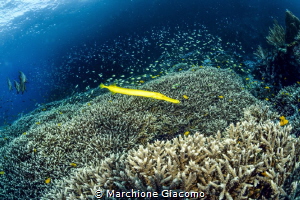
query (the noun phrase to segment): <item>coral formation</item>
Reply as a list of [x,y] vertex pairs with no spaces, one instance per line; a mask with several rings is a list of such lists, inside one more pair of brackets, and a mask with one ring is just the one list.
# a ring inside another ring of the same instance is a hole
[[[102,161],[100,165],[80,169],[69,178],[58,183],[56,187],[43,197],[47,199],[92,199],[96,190],[103,190],[105,199],[108,190],[112,193],[124,192],[133,199],[143,199],[134,197],[132,190],[142,192],[156,192],[164,198],[164,191],[174,191],[170,197],[181,192],[187,197],[204,191],[206,199],[275,199],[288,196],[282,186],[289,175],[299,166],[300,150],[294,147],[299,145],[300,140],[290,136],[291,126],[281,127],[278,121],[270,120],[278,115],[269,111],[262,103],[245,109],[245,114],[243,119],[235,125],[231,124],[223,135],[219,131],[216,135],[207,137],[197,132],[193,135],[177,137],[170,141],[159,141],[131,150],[127,153],[114,154]],[[296,191],[291,190],[291,194]]]
[[[52,186],[60,179],[67,175],[75,168],[80,168],[90,165],[94,165],[109,155],[131,149],[140,144],[146,144],[157,139],[171,139],[188,131],[192,134],[198,131],[203,132],[207,136],[224,129],[231,123],[238,121],[242,115],[242,109],[254,104],[257,100],[244,89],[242,82],[236,74],[229,70],[218,69],[210,67],[202,67],[192,71],[184,71],[155,79],[139,88],[145,90],[156,90],[173,97],[181,100],[181,104],[171,104],[167,102],[132,96],[127,96],[119,94],[112,95],[108,93],[90,99],[83,104],[83,100],[75,101],[85,97],[77,95],[71,100],[59,102],[34,111],[32,116],[29,115],[13,124],[14,128],[20,124],[19,133],[15,132],[19,137],[13,138],[0,149],[2,157],[0,161],[1,170],[5,172],[0,181],[1,189],[0,195],[2,199],[26,198],[30,199],[39,198],[44,191]],[[182,96],[189,96],[188,100]],[[44,182],[50,180],[48,184]]]
[[298,41],[300,40],[300,30],[299,30],[297,35],[295,39]]
[[288,117],[293,127],[293,132],[296,136],[300,136],[300,89],[299,84],[293,84],[295,85],[285,87],[278,92],[278,93],[273,100],[274,104],[274,108],[283,115]]
[[267,58],[268,53],[267,50],[264,49],[259,45],[257,49],[254,53],[254,55],[258,57],[260,60],[261,61],[265,64],[266,64]]
[[269,28],[269,34],[266,38],[268,43],[278,48],[283,47],[284,47],[285,43],[285,32],[284,28],[281,25],[280,26],[276,20],[272,28]]
[[275,106],[277,110],[281,113],[286,116],[290,116],[294,118],[298,114],[300,107],[300,89],[299,84],[293,84],[295,85],[285,87],[281,90],[278,93],[274,99]]
[[300,30],[300,22],[299,18],[298,18],[291,12],[287,10],[286,13],[285,19],[286,29],[285,39],[287,44],[288,44],[294,41],[296,37]]
[[300,44],[299,46],[300,40],[300,30],[299,33],[296,39],[299,41],[295,42],[292,46],[291,44],[293,55],[294,53],[296,63],[299,65],[300,65]]
[[0,140],[0,145],[2,146],[11,142],[14,138],[18,137],[23,133],[27,133],[31,129],[35,129],[37,124],[43,124],[58,121],[63,123],[69,120],[74,114],[78,113],[78,107],[83,106],[81,105],[85,102],[82,98],[81,102],[77,101],[75,97],[72,99],[66,99],[62,101],[53,102],[42,106],[29,113],[25,115],[21,115],[21,117],[8,126],[3,129],[1,134],[3,138],[7,138],[4,140]]
[[296,39],[300,29],[300,20],[296,17],[289,11],[286,11],[286,22],[285,26],[286,30],[276,22],[274,23],[273,28],[270,28],[269,34],[267,37],[267,42],[273,46],[273,47],[268,53],[260,47],[256,50],[255,54],[261,61],[256,67],[254,71],[255,77],[261,79],[273,86],[272,91],[274,93],[276,93],[285,86],[290,86],[299,81],[300,71],[299,67],[300,61],[300,43]]

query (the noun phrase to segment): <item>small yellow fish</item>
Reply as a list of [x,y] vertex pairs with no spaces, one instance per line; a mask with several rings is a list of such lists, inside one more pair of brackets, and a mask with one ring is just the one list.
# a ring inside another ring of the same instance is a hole
[[0,175],[4,175],[6,173],[4,171],[0,171]]
[[266,177],[268,177],[268,173],[265,171],[266,172],[261,172],[261,176],[262,175]]
[[77,167],[77,164],[75,163],[70,163],[70,166],[75,167]]
[[51,182],[51,178],[47,178],[46,180],[45,178],[45,183],[48,184]]
[[189,97],[187,95],[183,95],[184,100],[185,99],[189,99]]
[[279,116],[280,122],[280,126],[284,126],[284,125],[288,124],[289,121],[283,116],[281,116],[280,118]]
[[183,134],[186,136],[187,136],[191,133],[188,131],[187,131]]

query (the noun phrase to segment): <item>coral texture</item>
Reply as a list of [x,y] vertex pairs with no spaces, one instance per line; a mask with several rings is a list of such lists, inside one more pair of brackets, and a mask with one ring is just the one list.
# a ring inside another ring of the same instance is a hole
[[273,100],[275,105],[274,106],[278,112],[285,116],[289,118],[289,123],[291,123],[293,127],[293,134],[294,134],[298,137],[300,134],[300,89],[299,84],[293,84],[295,85],[285,87],[278,92],[278,93]]
[[290,43],[294,41],[296,37],[300,30],[300,22],[299,18],[298,18],[291,12],[287,10],[286,13],[285,19],[286,29],[286,43]]
[[[68,175],[72,169],[93,165],[109,155],[131,149],[141,144],[146,144],[156,140],[171,139],[188,131],[193,132],[206,130],[205,135],[210,135],[227,127],[229,123],[238,121],[242,115],[242,109],[255,103],[256,99],[242,88],[243,84],[236,74],[228,70],[217,69],[209,67],[204,67],[197,70],[170,74],[152,81],[138,88],[145,90],[160,92],[172,98],[179,99],[182,103],[178,104],[152,99],[118,94],[112,95],[108,93],[91,99],[83,104],[84,95],[76,95],[70,100],[58,102],[54,105],[33,112],[35,117],[26,116],[25,120],[20,120],[19,137],[10,140],[0,150],[2,157],[0,161],[1,170],[6,171],[0,180],[1,190],[0,195],[1,199],[12,199],[16,198],[31,199],[38,198],[46,189],[51,187],[56,181]],[[184,99],[183,95],[187,95],[188,99]],[[12,126],[18,126],[17,122]]]
[[185,137],[180,136],[170,141],[160,141],[133,149],[123,154],[114,154],[102,161],[101,165],[79,169],[73,176],[59,183],[57,187],[43,197],[47,199],[92,199],[96,190],[120,192],[129,192],[127,197],[139,198],[132,196],[131,189],[135,191],[154,192],[165,195],[162,191],[176,191],[175,193],[182,191],[186,197],[194,192],[204,192],[206,199],[274,199],[287,195],[282,187],[286,179],[299,165],[300,151],[297,147],[300,141],[290,136],[291,126],[281,127],[278,122],[270,120],[278,115],[269,111],[267,107],[259,104],[245,109],[245,115],[243,120],[235,125],[231,124],[222,137],[220,131],[214,136],[207,137],[199,133]]

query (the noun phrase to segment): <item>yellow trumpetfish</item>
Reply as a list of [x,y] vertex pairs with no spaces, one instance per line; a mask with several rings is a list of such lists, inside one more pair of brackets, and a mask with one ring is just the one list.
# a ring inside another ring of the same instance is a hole
[[118,93],[128,95],[139,96],[151,98],[168,101],[169,102],[176,103],[180,103],[180,101],[175,99],[173,99],[162,94],[161,93],[148,91],[143,90],[131,89],[118,87],[115,85],[105,86],[104,84],[100,84],[99,88],[106,88],[112,92],[113,93]]

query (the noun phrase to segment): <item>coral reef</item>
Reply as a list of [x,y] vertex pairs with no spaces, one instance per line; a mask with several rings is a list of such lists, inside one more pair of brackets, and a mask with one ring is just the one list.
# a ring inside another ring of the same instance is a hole
[[276,110],[286,116],[296,117],[294,116],[298,115],[298,114],[300,107],[300,89],[299,84],[293,84],[295,85],[285,87],[281,90],[278,93],[274,99]]
[[259,45],[257,49],[254,53],[254,55],[258,57],[260,60],[261,61],[265,64],[266,64],[267,58],[267,54],[268,54],[267,50],[263,49],[262,46]]
[[298,65],[300,65],[300,44],[299,46],[300,40],[300,30],[299,33],[296,39],[299,38],[292,46],[291,44],[293,54],[295,55],[295,60]]
[[300,136],[300,89],[299,84],[293,84],[295,85],[285,87],[281,90],[278,93],[272,101],[275,103],[274,108],[283,115],[287,117],[288,117],[289,120],[293,127],[293,132],[296,136]]
[[[279,199],[279,197],[288,197],[283,188],[284,182],[299,165],[300,149],[296,147],[300,144],[300,140],[290,136],[291,126],[281,127],[277,121],[271,120],[278,116],[261,103],[245,109],[244,119],[235,125],[231,124],[222,135],[219,131],[216,135],[208,137],[199,133],[185,137],[180,136],[169,141],[159,141],[131,150],[127,153],[114,154],[97,165],[79,169],[68,179],[59,182],[48,194],[44,195],[43,199],[92,199],[98,189],[103,191],[104,198],[108,196],[107,190],[114,194],[125,192],[122,197],[129,197],[133,199],[144,199],[136,196],[133,192],[146,192],[157,193],[161,198],[171,192],[168,197],[181,194],[190,198],[197,194],[205,193],[205,199]],[[290,185],[290,196],[294,195],[296,182]]]
[[[180,99],[181,104],[174,104],[154,99],[117,94],[113,95],[109,93],[91,98],[83,104],[86,98],[79,94],[67,101],[57,102],[44,109],[40,108],[33,112],[33,116],[29,115],[15,123],[13,127],[20,126],[20,133],[12,133],[20,136],[12,139],[3,146],[0,151],[3,156],[0,160],[1,170],[5,172],[0,179],[1,190],[0,195],[1,199],[13,199],[17,198],[28,199],[37,199],[48,189],[61,179],[69,174],[75,168],[81,168],[90,165],[95,166],[99,161],[112,154],[116,154],[156,140],[171,139],[188,131],[192,133],[201,132],[208,136],[226,128],[230,123],[237,122],[242,115],[242,109],[253,104],[258,101],[244,89],[242,82],[236,74],[229,70],[218,69],[210,67],[199,67],[193,70],[168,75],[154,80],[144,85],[138,89],[161,92],[172,98]],[[99,92],[97,88],[94,94]]]
[[6,140],[0,140],[0,145],[3,146],[22,134],[28,132],[32,128],[36,128],[33,125],[43,124],[51,122],[58,122],[63,123],[71,119],[73,115],[76,115],[82,112],[78,111],[78,107],[81,107],[93,98],[104,93],[103,91],[94,89],[83,93],[78,93],[74,95],[64,99],[60,101],[56,101],[46,104],[41,105],[37,108],[31,112],[26,114],[21,114],[19,119],[16,120],[11,124],[7,126],[1,131],[1,136]]
[[256,67],[257,68],[253,71],[257,78],[262,80],[272,86],[272,93],[276,93],[285,86],[290,86],[299,81],[300,71],[299,64],[300,66],[300,44],[297,40],[297,35],[300,30],[300,20],[289,11],[286,11],[286,22],[285,26],[286,30],[276,22],[274,24],[272,28],[270,28],[269,34],[267,37],[267,42],[273,46],[273,48],[267,52],[260,47],[258,49],[254,54],[259,58],[260,62]]
[[287,10],[286,13],[285,19],[286,29],[285,40],[287,44],[292,43],[295,39],[300,30],[300,22],[299,18],[298,18],[291,12]]
[[300,40],[300,29],[295,39],[298,41]]
[[27,114],[22,116],[10,125],[5,127],[1,132],[2,137],[6,140],[0,140],[0,145],[3,146],[10,143],[14,138],[18,137],[24,133],[27,133],[31,129],[35,129],[37,125],[42,124],[58,121],[61,123],[68,121],[75,113],[78,113],[78,107],[82,106],[83,102],[78,102],[70,101],[70,99],[66,99],[62,101],[53,102],[42,106]]

